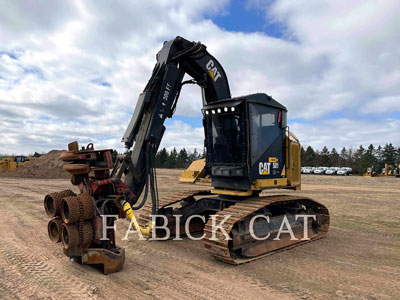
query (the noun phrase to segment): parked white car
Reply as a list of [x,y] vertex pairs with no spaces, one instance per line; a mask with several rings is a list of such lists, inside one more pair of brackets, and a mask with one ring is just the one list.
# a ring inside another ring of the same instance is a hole
[[322,175],[326,173],[324,172],[328,169],[325,167],[319,167],[315,169],[313,173],[317,175]]
[[305,174],[312,174],[312,169],[308,167],[306,167],[304,168],[302,173]]
[[338,170],[340,169],[337,167],[331,167],[329,168],[325,171],[325,175],[336,175]]
[[341,168],[337,171],[337,175],[348,176],[348,175],[352,175],[352,168],[344,167],[342,168]]
[[309,170],[312,168],[310,167],[304,166],[306,167],[301,167],[301,173],[304,174],[305,170]]

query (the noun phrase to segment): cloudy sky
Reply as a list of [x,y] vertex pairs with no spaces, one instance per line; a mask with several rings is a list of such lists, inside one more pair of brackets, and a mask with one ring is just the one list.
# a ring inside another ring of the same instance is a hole
[[[84,144],[93,142],[97,148],[110,147],[122,150],[121,137],[129,121],[138,97],[150,76],[155,60],[155,56],[164,41],[180,35],[187,39],[204,43],[224,67],[229,79],[233,97],[262,91],[273,97],[289,108],[289,125],[303,143],[317,148],[351,146],[392,143],[400,145],[400,1],[292,0],[228,0],[92,1],[26,1],[0,0],[0,153],[32,153],[65,148],[68,142],[77,140]],[[184,86],[175,117],[167,122],[167,131],[161,146],[170,147],[202,148],[203,134],[201,126],[201,97],[199,88]]]

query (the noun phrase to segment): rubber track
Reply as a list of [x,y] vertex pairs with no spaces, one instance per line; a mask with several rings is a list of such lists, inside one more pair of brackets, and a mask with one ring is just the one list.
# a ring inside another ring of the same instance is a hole
[[217,240],[210,240],[212,232],[212,219],[210,218],[204,228],[205,235],[204,242],[205,247],[211,255],[218,259],[235,265],[249,262],[269,255],[293,248],[305,243],[307,243],[321,238],[325,236],[328,230],[329,224],[329,219],[328,210],[322,205],[309,198],[284,195],[270,196],[251,198],[240,202],[216,214],[217,223],[222,222],[227,215],[231,216],[222,226],[228,234],[229,234],[235,223],[264,207],[271,204],[281,202],[301,200],[317,206],[320,210],[325,210],[325,214],[322,214],[323,218],[323,225],[320,231],[308,241],[304,241],[270,252],[251,258],[235,258],[231,257],[230,251],[228,246],[229,240],[226,239],[222,233],[216,234]]
[[[253,258],[232,258],[228,246],[228,242],[220,235],[222,241],[211,241],[212,219],[210,218],[205,226],[204,231],[205,232],[204,245],[211,255],[218,259],[231,264],[241,264],[253,261],[260,258],[282,252],[296,247],[325,237],[329,226],[329,219],[328,210],[321,204],[309,198],[300,196],[279,195],[252,198],[239,202],[216,214],[218,223],[222,221],[227,214],[233,217],[222,225],[226,232],[229,233],[235,223],[249,215],[266,206],[274,203],[297,200],[304,200],[313,204],[325,210],[327,214],[323,215],[327,222],[318,234],[313,236],[310,240],[302,241],[292,245],[269,252]],[[195,191],[187,191],[171,194],[159,200],[160,208],[176,203],[192,196],[201,195],[210,195],[210,190],[199,190]],[[147,204],[142,208],[139,220],[140,225],[145,226],[151,220],[152,210],[151,204]]]

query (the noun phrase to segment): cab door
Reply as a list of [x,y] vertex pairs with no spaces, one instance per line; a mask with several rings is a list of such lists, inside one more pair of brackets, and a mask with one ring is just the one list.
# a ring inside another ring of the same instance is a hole
[[249,103],[250,142],[251,179],[257,179],[280,178],[284,177],[285,155],[285,129],[281,127],[282,117],[282,111],[278,108],[273,107],[256,103]]

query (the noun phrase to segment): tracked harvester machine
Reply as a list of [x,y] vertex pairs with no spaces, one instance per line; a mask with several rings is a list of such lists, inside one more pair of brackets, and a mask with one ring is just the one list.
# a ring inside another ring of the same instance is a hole
[[[101,221],[101,215],[116,215],[130,218],[136,228],[145,234],[153,233],[158,236],[190,235],[194,232],[204,232],[204,245],[212,256],[233,264],[247,262],[285,248],[325,236],[329,226],[329,213],[325,206],[306,197],[280,194],[275,196],[259,196],[262,190],[275,188],[299,190],[301,186],[300,169],[300,142],[287,126],[287,109],[268,95],[261,93],[232,98],[226,74],[218,61],[208,53],[205,45],[178,38],[165,42],[157,57],[157,62],[150,79],[138,100],[131,120],[122,139],[127,149],[126,153],[119,156],[115,166],[111,159],[111,150],[95,150],[92,145],[79,150],[77,143],[71,143],[61,158],[69,164],[64,167],[72,176],[71,182],[79,188],[79,195],[67,191],[46,195],[45,208],[51,218],[49,225],[49,235],[53,241],[63,241],[65,255],[78,258],[82,263],[103,263],[106,273],[120,270],[124,259],[124,250],[116,246],[114,231],[106,228],[107,239],[100,239],[105,225]],[[207,190],[177,192],[162,198],[158,197],[154,159],[165,130],[164,121],[174,114],[181,88],[185,84],[197,84],[202,88],[203,115],[206,155],[205,161],[194,167],[194,171],[201,169],[201,173],[193,173],[192,177],[207,178],[211,188]],[[292,234],[280,234],[283,225],[292,227]],[[142,209],[139,224],[133,215],[133,211]],[[183,82],[184,74],[190,75],[193,79]],[[109,217],[107,226],[112,228],[114,219]],[[151,215],[163,216],[155,219]]]

